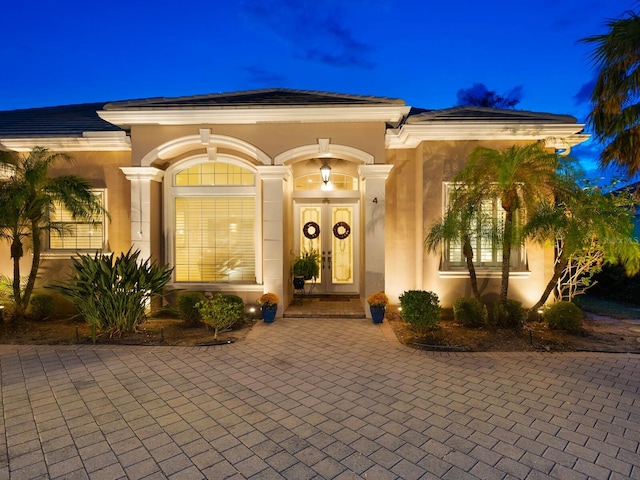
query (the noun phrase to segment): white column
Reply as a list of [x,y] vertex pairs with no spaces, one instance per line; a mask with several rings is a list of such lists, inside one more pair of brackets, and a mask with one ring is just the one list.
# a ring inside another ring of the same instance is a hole
[[[364,223],[364,239],[363,246],[365,250],[364,261],[365,274],[364,279],[364,299],[376,292],[385,290],[385,183],[393,165],[374,164],[359,166],[359,173],[362,186]],[[366,316],[370,317],[369,309],[365,308]]]
[[140,253],[140,259],[151,258],[151,181],[160,182],[165,172],[153,167],[120,167],[127,179],[131,182],[131,243],[134,251],[139,249]]
[[284,263],[284,212],[285,186],[284,182],[288,180],[291,174],[290,168],[285,166],[257,166],[262,182],[262,206],[263,278],[264,292],[274,292],[282,299],[276,316],[281,317],[284,311],[285,291],[285,280]]

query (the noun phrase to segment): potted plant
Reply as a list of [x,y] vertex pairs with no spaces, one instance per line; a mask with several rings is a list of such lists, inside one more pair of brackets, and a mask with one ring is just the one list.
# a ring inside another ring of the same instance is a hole
[[299,290],[304,287],[304,281],[313,279],[318,277],[320,264],[320,256],[318,251],[314,249],[302,251],[300,255],[295,257],[292,266],[292,271],[294,287]]
[[279,300],[279,298],[277,294],[271,292],[267,292],[259,298],[258,303],[260,305],[263,318],[264,322],[271,323],[274,321],[277,311]]
[[382,323],[385,315],[386,307],[389,303],[389,299],[384,292],[378,292],[368,296],[367,301],[370,306],[370,310],[373,322],[374,323]]

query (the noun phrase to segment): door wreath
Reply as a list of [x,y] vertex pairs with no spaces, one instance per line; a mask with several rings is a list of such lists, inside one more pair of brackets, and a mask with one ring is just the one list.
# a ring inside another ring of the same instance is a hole
[[320,234],[320,229],[319,225],[315,222],[310,221],[310,222],[305,223],[303,227],[303,232],[304,236],[308,239],[313,239],[317,238]]
[[343,240],[347,238],[350,234],[350,227],[348,223],[340,221],[342,222],[337,222],[333,227],[333,233],[336,238]]

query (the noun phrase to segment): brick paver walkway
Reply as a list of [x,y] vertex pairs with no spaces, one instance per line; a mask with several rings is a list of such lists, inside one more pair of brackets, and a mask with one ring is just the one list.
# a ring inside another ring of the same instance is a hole
[[1,403],[0,434],[0,478],[70,478],[298,479],[452,479],[467,478],[490,479],[607,479],[640,478],[640,355],[519,353],[499,354],[428,354],[398,345],[388,326],[373,325],[364,319],[278,319],[273,325],[258,324],[246,341],[221,347],[0,346]]

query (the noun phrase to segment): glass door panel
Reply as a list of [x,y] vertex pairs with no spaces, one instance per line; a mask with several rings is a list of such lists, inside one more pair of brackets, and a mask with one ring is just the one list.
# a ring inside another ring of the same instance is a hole
[[324,203],[295,203],[295,256],[304,251],[317,250],[321,257],[320,274],[316,281],[313,293],[359,293],[358,274],[359,263],[358,246],[358,202],[351,203],[328,202]]

